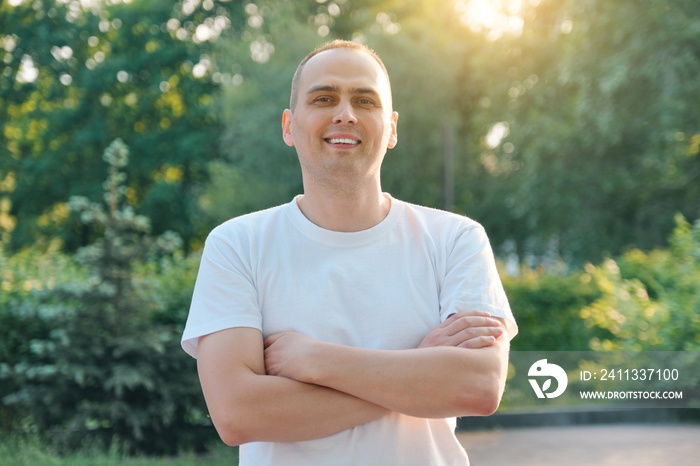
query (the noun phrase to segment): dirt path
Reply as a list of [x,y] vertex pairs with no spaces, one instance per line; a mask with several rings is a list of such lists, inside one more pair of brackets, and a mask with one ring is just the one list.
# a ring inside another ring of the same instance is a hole
[[468,452],[472,466],[544,466],[555,465],[578,466],[694,466],[700,463],[700,425],[606,425],[599,426],[541,427],[469,432],[458,433],[458,437]]

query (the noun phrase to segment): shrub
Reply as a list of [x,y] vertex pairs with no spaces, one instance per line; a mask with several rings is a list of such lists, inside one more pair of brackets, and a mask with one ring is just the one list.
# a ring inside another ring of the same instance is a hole
[[67,286],[71,282],[85,281],[85,274],[70,258],[58,252],[56,244],[51,244],[45,252],[38,249],[24,250],[9,257],[0,252],[0,327],[3,333],[0,342],[0,432],[7,432],[25,425],[27,418],[25,409],[18,405],[10,402],[14,398],[9,396],[21,389],[23,381],[13,375],[18,371],[26,370],[34,364],[35,358],[33,342],[47,338],[53,329],[47,310],[40,305],[37,296],[42,293],[49,293],[57,287]]
[[588,350],[589,341],[596,334],[596,330],[585,326],[579,315],[580,309],[595,300],[600,294],[599,290],[581,273],[557,274],[547,274],[542,269],[534,270],[523,268],[518,276],[512,277],[504,276],[503,282],[520,331],[519,336],[512,341],[511,349],[518,351],[575,351]]
[[610,336],[592,340],[592,349],[616,350],[667,351],[700,350],[700,220],[693,227],[681,217],[676,217],[677,226],[671,238],[669,249],[647,252],[632,250],[623,255],[618,261],[608,260],[598,267],[588,265],[587,270],[602,293],[601,297],[580,312],[588,327],[607,330]]
[[[183,305],[184,295],[191,293],[192,286],[185,286],[186,273],[175,274],[175,284],[144,273],[176,269],[167,257],[179,241],[172,234],[153,239],[149,234],[150,222],[123,204],[125,178],[119,169],[127,163],[127,148],[117,140],[106,150],[104,158],[111,167],[105,187],[105,205],[82,198],[71,198],[70,205],[84,223],[94,226],[101,236],[77,254],[74,261],[65,261],[66,270],[81,266],[84,272],[50,287],[34,287],[19,299],[7,298],[2,316],[13,328],[11,354],[3,355],[0,377],[12,381],[2,400],[8,418],[22,412],[28,415],[23,421],[61,448],[74,449],[84,444],[109,446],[117,442],[129,451],[152,453],[173,453],[181,449],[201,449],[211,438],[213,431],[200,429],[209,423],[197,380],[194,361],[181,351],[179,343],[183,310],[172,308]],[[154,293],[144,292],[146,282]],[[157,291],[168,292],[168,296],[158,295]],[[180,293],[171,293],[177,287]]]

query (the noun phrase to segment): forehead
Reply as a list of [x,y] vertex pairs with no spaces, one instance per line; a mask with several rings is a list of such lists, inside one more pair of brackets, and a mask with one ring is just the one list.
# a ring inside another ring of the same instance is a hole
[[382,94],[389,93],[389,85],[387,77],[380,66],[374,58],[365,52],[349,49],[330,49],[313,56],[304,66],[300,81],[300,91],[303,95],[310,89],[320,86],[332,85],[332,86],[360,88],[371,88]]

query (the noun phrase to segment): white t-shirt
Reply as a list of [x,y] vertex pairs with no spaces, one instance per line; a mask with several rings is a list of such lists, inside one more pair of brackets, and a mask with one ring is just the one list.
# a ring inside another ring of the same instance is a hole
[[[198,338],[226,328],[250,327],[260,329],[265,337],[276,332],[293,330],[319,340],[358,347],[377,349],[414,349],[427,333],[454,312],[478,309],[505,318],[511,339],[518,331],[497,272],[491,248],[482,226],[465,217],[392,199],[390,212],[382,222],[367,230],[349,233],[325,230],[310,222],[299,209],[295,199],[288,204],[232,219],[213,230],[206,242],[182,343],[184,350],[196,358]],[[322,439],[290,443],[257,442],[240,446],[240,465],[324,466],[328,465],[435,466],[468,465],[467,456],[454,434],[455,419],[423,419],[394,413],[380,419]]]

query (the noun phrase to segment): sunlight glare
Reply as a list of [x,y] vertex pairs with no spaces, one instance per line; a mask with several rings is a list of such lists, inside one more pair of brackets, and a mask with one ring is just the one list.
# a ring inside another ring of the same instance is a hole
[[25,54],[22,58],[19,69],[16,76],[16,80],[21,83],[33,83],[37,79],[39,74],[39,70],[37,69],[31,56]]
[[523,0],[457,0],[455,7],[456,11],[460,14],[462,22],[473,31],[485,33],[487,38],[492,41],[496,40],[506,35],[518,36],[522,33],[524,22],[522,16]]
[[494,149],[500,145],[503,140],[510,134],[508,122],[504,121],[495,123],[491,126],[484,139],[486,146],[490,149]]

